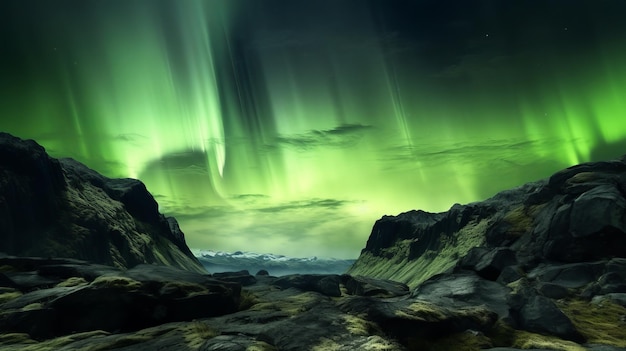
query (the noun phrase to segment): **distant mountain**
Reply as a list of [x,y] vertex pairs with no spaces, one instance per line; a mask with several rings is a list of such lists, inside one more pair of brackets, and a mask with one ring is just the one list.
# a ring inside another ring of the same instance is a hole
[[261,270],[267,270],[271,276],[280,276],[292,274],[341,274],[346,272],[355,261],[354,259],[324,259],[315,257],[297,258],[265,253],[265,254],[238,251],[231,253],[208,250],[202,250],[198,251],[193,251],[194,254],[209,273],[246,270],[253,274]]

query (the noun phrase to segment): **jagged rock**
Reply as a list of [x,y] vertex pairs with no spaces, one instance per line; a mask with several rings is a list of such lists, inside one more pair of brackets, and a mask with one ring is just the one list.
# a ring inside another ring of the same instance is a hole
[[457,266],[463,269],[470,269],[474,271],[483,278],[494,281],[497,280],[504,268],[515,265],[517,262],[514,252],[508,247],[491,249],[480,247],[476,247],[471,249],[464,258],[460,260]]
[[[557,173],[548,179],[526,184],[517,188],[502,192],[487,200],[466,205],[454,205],[449,211],[441,213],[428,213],[421,211],[411,211],[395,216],[385,216],[375,223],[367,244],[360,256],[348,273],[354,275],[365,275],[404,282],[413,287],[433,275],[447,271],[461,259],[462,266],[472,266],[475,270],[480,257],[499,248],[506,254],[505,266],[513,263],[510,253],[514,253],[521,268],[528,272],[542,262],[578,263],[626,257],[626,200],[624,196],[624,181],[626,174],[626,162],[623,158],[616,161],[588,163],[572,167]],[[491,267],[482,272],[491,280],[499,269],[491,270],[493,261],[487,260],[477,269]],[[406,274],[410,267],[414,274]]]
[[459,272],[452,274],[442,274],[431,278],[422,284],[412,292],[411,296],[419,300],[427,301],[441,306],[458,307],[484,306],[488,309],[496,313],[499,317],[504,319],[509,318],[509,307],[506,296],[510,293],[511,289],[498,283],[483,279],[472,272]]
[[235,282],[240,284],[244,286],[247,286],[255,284],[257,280],[254,276],[251,276],[247,270],[243,270],[236,272],[228,272],[214,273],[212,276],[217,279],[224,281]]
[[2,250],[9,255],[55,257],[71,257],[124,268],[143,263],[158,263],[172,265],[200,272],[205,271],[187,246],[175,220],[166,218],[158,212],[158,205],[143,183],[133,179],[110,179],[101,175],[72,159],[57,160],[49,157],[43,148],[31,140],[22,140],[5,133],[0,133],[0,232],[2,236]]
[[497,282],[505,285],[518,280],[522,278],[524,275],[522,271],[521,267],[517,266],[508,266],[503,269],[499,276],[497,280],[496,279]]
[[591,263],[553,264],[542,265],[529,272],[528,277],[543,282],[548,282],[568,288],[580,288],[596,280],[603,270],[607,262],[595,262]]
[[[110,269],[88,283],[81,275],[85,272],[96,273],[102,266],[95,266],[92,270],[82,267],[82,271],[66,266],[52,265],[50,270],[40,260],[35,267],[40,271],[53,271],[61,266],[63,274],[77,273],[67,280],[67,284],[39,289],[16,297],[0,305],[0,331],[28,333],[32,338],[43,339],[72,333],[99,330],[110,332],[129,332],[169,322],[189,320],[231,313],[237,310],[239,303],[241,286],[235,283],[216,280],[207,275],[182,270],[172,267],[153,265],[140,265],[126,271]],[[28,290],[31,286],[29,281],[16,280],[15,284],[22,290]],[[16,273],[29,273],[37,277],[37,271]]]
[[382,280],[359,276],[342,275],[342,281],[346,288],[348,294],[361,296],[384,297],[394,297],[408,295],[410,291],[408,287],[404,284],[388,280]]
[[575,327],[567,316],[548,298],[541,296],[534,296],[528,300],[520,312],[519,321],[521,327],[527,330],[540,333],[545,333],[555,335],[565,339],[574,341],[580,343],[586,340]]

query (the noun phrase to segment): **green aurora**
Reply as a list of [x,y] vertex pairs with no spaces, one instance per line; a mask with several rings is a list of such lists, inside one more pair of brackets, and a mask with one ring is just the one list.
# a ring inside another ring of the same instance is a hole
[[192,249],[268,252],[297,256],[356,257],[366,241],[375,219],[413,209],[444,211],[454,204],[478,201],[507,188],[545,177],[561,168],[581,162],[610,158],[626,153],[626,25],[622,19],[626,1],[455,1],[347,0],[343,1],[279,0],[107,0],[7,0],[0,5],[1,34],[0,130],[37,140],[55,157],[72,157],[110,177],[141,178],[158,201],[163,213],[177,217]]

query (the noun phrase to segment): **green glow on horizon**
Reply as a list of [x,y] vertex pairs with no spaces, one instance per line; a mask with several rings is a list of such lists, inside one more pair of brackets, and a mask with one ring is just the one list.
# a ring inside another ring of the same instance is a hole
[[356,11],[350,21],[360,32],[334,36],[321,23],[306,24],[323,34],[301,39],[297,30],[274,33],[268,28],[233,34],[237,25],[249,19],[237,17],[238,7],[222,2],[191,0],[154,5],[150,0],[127,3],[122,14],[100,3],[90,30],[68,23],[63,41],[51,41],[44,50],[53,68],[46,79],[31,79],[0,112],[14,118],[0,120],[0,129],[40,142],[56,157],[71,156],[108,176],[138,178],[145,182],[165,213],[177,216],[192,248],[273,252],[292,255],[355,257],[364,245],[374,221],[383,215],[418,209],[444,211],[454,204],[481,200],[501,190],[545,177],[564,167],[591,160],[603,151],[623,154],[626,135],[626,44],[607,41],[602,52],[583,53],[578,60],[548,60],[540,53],[530,53],[531,59],[499,58],[509,63],[503,67],[467,54],[448,67],[433,69],[421,56],[407,63],[400,54],[393,56],[377,38],[378,32],[370,16]]

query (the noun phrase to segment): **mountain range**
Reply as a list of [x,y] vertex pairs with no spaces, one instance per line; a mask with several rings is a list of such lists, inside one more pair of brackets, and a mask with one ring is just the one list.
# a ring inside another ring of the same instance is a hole
[[204,250],[196,250],[192,252],[209,273],[246,270],[250,272],[257,272],[264,270],[270,274],[276,276],[280,276],[292,274],[341,274],[347,271],[356,260],[311,257],[303,258],[297,258],[267,253],[263,254],[239,251],[230,253],[220,251]]

